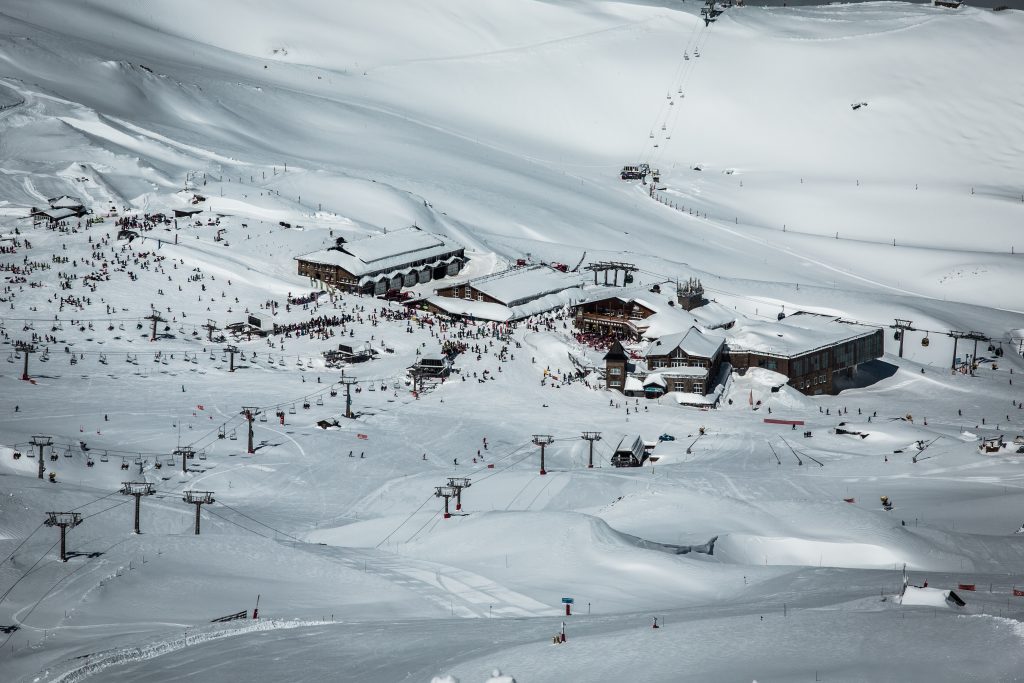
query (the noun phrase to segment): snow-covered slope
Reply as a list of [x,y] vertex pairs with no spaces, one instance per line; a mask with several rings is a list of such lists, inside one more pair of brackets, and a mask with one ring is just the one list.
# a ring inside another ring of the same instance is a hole
[[[2,680],[298,680],[423,681],[448,672],[476,682],[498,665],[521,680],[714,680],[1010,679],[1020,669],[1021,501],[1021,459],[1009,445],[998,456],[979,453],[978,439],[1024,433],[1020,386],[1024,268],[1017,241],[1024,208],[1024,14],[882,2],[795,8],[732,7],[707,28],[692,7],[675,3],[550,0],[336,3],[7,0],[0,9],[0,226],[3,270],[0,435],[0,623]],[[700,276],[709,297],[756,320],[802,309],[878,325],[913,320],[901,360],[890,329],[873,386],[807,398],[765,370],[736,377],[720,410],[702,411],[610,393],[571,377],[570,354],[600,364],[601,352],[579,345],[563,310],[508,329],[407,317],[402,306],[349,295],[284,306],[312,286],[295,272],[294,255],[413,224],[466,244],[471,275],[492,272],[519,258],[574,263],[613,259],[637,264],[636,286]],[[222,344],[208,342],[202,324],[237,322],[249,310],[295,325],[317,316],[345,318],[327,334],[239,338],[233,373]],[[445,340],[467,342],[452,380],[417,396],[404,381],[407,366]],[[974,582],[965,610],[893,606],[903,566],[941,591]],[[345,368],[358,417],[321,430],[345,409],[345,390],[321,356],[345,337],[377,348],[379,359]],[[105,222],[49,231],[24,217],[58,194],[76,195]],[[994,340],[975,376],[948,373],[954,347],[947,330],[976,331]],[[619,440],[670,434],[653,465],[619,471],[607,463]],[[117,218],[196,206],[200,216],[158,226],[130,245],[117,239]],[[55,558],[56,531],[40,524],[55,510],[82,512],[84,524],[69,531],[70,563]],[[52,434],[58,483],[36,480],[29,439]],[[435,490],[451,477],[471,479],[460,510],[445,520]],[[141,500],[141,536],[131,533],[131,498],[119,494],[122,481],[150,481],[158,492]],[[643,161],[663,171],[659,191],[618,180],[619,167]],[[214,491],[196,538],[185,489]],[[255,626],[211,625],[209,620],[256,606],[263,617]],[[246,454],[242,406],[256,406],[256,454]],[[567,644],[554,646],[566,596],[575,599]],[[28,383],[11,344],[34,337]],[[148,342],[151,306],[167,318],[156,342]],[[533,435],[552,435],[542,477]],[[582,430],[601,431],[592,470]],[[182,473],[179,445],[202,451]],[[804,421],[800,429],[763,422],[768,416]]]

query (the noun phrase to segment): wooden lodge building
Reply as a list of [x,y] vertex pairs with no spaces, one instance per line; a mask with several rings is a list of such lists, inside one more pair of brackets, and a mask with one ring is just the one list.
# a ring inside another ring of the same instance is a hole
[[443,236],[426,232],[415,226],[350,242],[339,241],[336,246],[296,257],[298,273],[329,286],[352,292],[381,295],[392,289],[398,290],[456,274],[461,270],[465,260],[464,247]]
[[34,226],[41,222],[46,222],[51,226],[63,220],[85,216],[90,212],[84,206],[80,199],[66,195],[48,199],[49,208],[41,209],[32,206],[30,213]]
[[644,385],[644,396],[655,398],[667,392],[676,392],[706,395],[713,389],[722,365],[725,343],[724,338],[704,333],[694,327],[684,332],[663,336],[651,343],[644,355],[649,373]]
[[751,367],[760,367],[787,375],[789,379],[788,384],[808,395],[837,393],[833,382],[840,373],[851,378],[860,364],[882,357],[884,353],[883,329],[858,324],[848,323],[832,316],[801,312],[792,315],[778,322],[762,322],[748,321],[731,333],[727,342],[729,362],[741,372]]
[[437,289],[436,294],[422,302],[422,307],[431,312],[458,317],[505,322],[524,318],[549,311],[570,304],[583,296],[581,278],[577,275],[563,272],[544,265],[535,265],[526,267],[519,267],[460,282]]
[[807,395],[836,393],[838,376],[852,377],[860,364],[879,358],[884,354],[882,329],[845,322],[835,317],[808,313],[797,313],[777,322],[743,321],[727,333],[724,339],[692,327],[684,332],[664,335],[652,341],[643,354],[647,367],[645,372],[638,369],[633,377],[629,357],[620,343],[615,341],[605,358],[606,386],[630,396],[658,397],[669,392],[708,395],[717,388],[723,368],[743,372],[752,367],[763,368],[788,376],[788,384]]
[[[716,302],[709,302],[703,297],[704,291],[699,279],[692,279],[682,283],[667,282],[657,284],[649,288],[616,289],[610,288],[594,293],[574,306],[573,311],[574,326],[581,332],[633,341],[656,337],[661,329],[676,330],[696,324],[706,329],[730,329],[736,321],[735,312]],[[674,298],[669,294],[674,289]]]

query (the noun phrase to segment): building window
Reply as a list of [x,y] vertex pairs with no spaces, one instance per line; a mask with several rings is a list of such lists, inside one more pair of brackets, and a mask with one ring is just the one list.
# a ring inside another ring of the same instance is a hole
[[694,382],[692,386],[691,393],[700,394],[704,394],[704,387],[702,382]]
[[622,375],[622,369],[618,367],[613,367],[608,369],[609,375],[617,377]]

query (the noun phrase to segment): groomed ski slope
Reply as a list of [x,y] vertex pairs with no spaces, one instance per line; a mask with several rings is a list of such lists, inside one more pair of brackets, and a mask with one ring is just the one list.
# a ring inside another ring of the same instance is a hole
[[[0,625],[19,629],[0,636],[0,679],[42,681],[298,680],[423,681],[445,674],[482,682],[496,666],[522,681],[717,680],[1012,680],[1020,669],[1022,535],[1021,455],[980,455],[980,438],[1024,433],[1019,384],[1023,270],[1016,240],[1024,209],[1024,51],[1021,14],[883,2],[800,8],[731,8],[707,29],[689,6],[601,2],[279,3],[130,3],[9,0],[0,11],[0,108],[0,172],[0,233],[33,243],[0,260],[53,262],[1,305],[6,343],[36,333],[54,336],[46,363],[33,354],[31,384],[5,345],[0,373]],[[291,259],[341,236],[351,239],[414,224],[466,244],[471,275],[499,270],[519,258],[561,262],[625,260],[638,265],[637,285],[700,276],[709,297],[755,320],[804,309],[885,326],[902,317],[923,330],[977,330],[1004,344],[1001,359],[986,350],[976,376],[950,375],[951,338],[910,332],[901,360],[889,329],[879,382],[835,396],[803,397],[766,370],[734,378],[727,403],[713,412],[633,399],[562,379],[571,353],[599,364],[601,353],[577,345],[565,316],[518,326],[507,340],[458,356],[454,379],[415,398],[402,378],[419,353],[439,351],[442,333],[485,331],[392,319],[402,307],[352,295],[280,311],[276,323],[300,323],[315,315],[351,315],[351,339],[372,341],[381,357],[345,371],[363,382],[352,403],[360,417],[324,431],[315,425],[344,411],[344,390],[321,356],[341,339],[240,340],[236,372],[197,326],[311,290]],[[47,231],[20,217],[52,196],[77,195],[96,213],[184,209],[195,191],[207,196],[200,223],[155,230],[129,249],[151,255],[96,287],[60,289],[56,272],[92,272],[96,249],[121,249],[112,219],[76,233]],[[963,609],[894,603],[905,564],[912,580],[946,590],[974,582]],[[612,469],[607,459],[620,439],[667,434],[653,467]],[[38,480],[24,443],[46,433],[58,444],[57,485]],[[617,176],[620,166],[643,160],[662,169],[662,205]],[[70,562],[55,556],[56,530],[38,526],[50,510],[78,510],[87,520],[69,533]],[[470,477],[461,512],[443,520],[434,490],[450,477]],[[128,480],[153,482],[158,493],[142,500],[141,536],[131,533],[132,500],[116,492]],[[254,422],[257,453],[245,455],[242,405],[261,405],[270,420]],[[185,489],[215,491],[196,538]],[[186,474],[166,462],[178,444],[203,449]],[[261,621],[210,625],[211,619],[253,607],[258,593]],[[151,304],[173,317],[157,342],[147,341]],[[582,430],[602,431],[591,470]],[[534,434],[551,434],[543,477]],[[770,416],[806,421],[799,431],[762,422]],[[564,619],[561,597],[574,597],[574,615]],[[550,643],[566,619],[569,641]],[[89,296],[81,309],[60,298]]]

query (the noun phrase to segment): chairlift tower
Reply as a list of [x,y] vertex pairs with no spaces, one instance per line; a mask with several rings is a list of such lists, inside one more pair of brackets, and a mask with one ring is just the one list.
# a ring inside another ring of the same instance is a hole
[[212,342],[212,336],[215,331],[219,329],[214,320],[208,319],[206,323],[202,327],[207,330],[208,336],[208,341]]
[[235,372],[234,360],[234,356],[239,350],[236,346],[232,345],[227,345],[223,350],[223,352],[229,354],[229,372]]
[[183,446],[176,449],[171,453],[174,455],[180,456],[182,463],[182,473],[187,473],[187,460],[193,458],[195,454],[195,450],[191,447]]
[[52,445],[52,436],[34,435],[30,442],[32,446],[38,448],[38,478],[43,480],[45,468],[43,454],[43,448]]
[[200,514],[201,506],[205,504],[211,504],[215,502],[212,491],[198,491],[186,490],[183,497],[183,501],[188,504],[196,505],[194,535],[200,535]]
[[258,414],[259,415],[261,411],[256,407],[250,406],[247,407],[243,406],[241,413],[246,419],[247,423],[247,454],[254,454],[253,431],[253,422]]
[[534,435],[532,441],[534,444],[539,446],[541,450],[540,471],[540,475],[546,475],[545,462],[545,447],[553,443],[554,439],[551,435]]
[[447,519],[451,517],[449,510],[449,499],[457,494],[452,488],[444,486],[435,487],[435,497],[444,498],[444,513],[443,517]]
[[351,392],[352,386],[358,384],[358,381],[354,378],[346,378],[344,377],[339,381],[345,386],[346,396],[345,418],[353,418]]
[[594,273],[594,284],[598,285],[598,272],[604,273],[604,285],[609,286],[608,272],[612,272],[612,285],[619,286],[618,281],[619,271],[623,272],[623,286],[632,282],[633,278],[632,274],[638,270],[638,267],[631,263],[607,261],[603,261],[587,264],[583,269]]
[[912,321],[899,319],[895,319],[895,325],[889,327],[897,330],[897,334],[899,339],[899,349],[898,354],[900,358],[903,358],[905,331],[916,331],[912,326]]
[[121,492],[124,495],[129,495],[134,496],[135,500],[134,513],[134,534],[140,534],[140,505],[141,497],[154,494],[154,484],[147,482],[123,482]]
[[581,438],[589,442],[589,448],[588,469],[593,468],[593,455],[594,441],[601,441],[601,432],[596,432],[584,431]]
[[151,329],[150,342],[156,342],[157,326],[159,322],[165,322],[165,320],[154,308],[149,316],[146,315],[144,319],[151,321]]
[[956,358],[957,344],[960,339],[973,340],[974,344],[973,353],[970,365],[970,375],[974,375],[974,367],[977,356],[977,345],[979,341],[987,342],[991,339],[982,333],[971,331],[967,332],[957,331],[951,331],[946,334],[954,339],[953,360],[952,358],[951,368],[954,372],[956,369]]
[[73,528],[81,524],[82,520],[81,514],[74,512],[47,512],[48,518],[44,523],[47,526],[60,528],[60,557],[62,562],[67,562],[66,549],[66,532],[69,527]]
[[462,490],[471,486],[470,478],[448,478],[448,487],[454,491],[456,500],[456,510],[461,512],[461,496]]
[[29,359],[29,354],[35,352],[35,347],[33,344],[25,342],[16,342],[15,346],[15,350],[23,355],[23,370],[21,379],[24,381],[29,381],[30,377],[28,373]]

